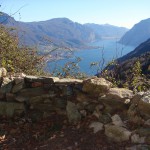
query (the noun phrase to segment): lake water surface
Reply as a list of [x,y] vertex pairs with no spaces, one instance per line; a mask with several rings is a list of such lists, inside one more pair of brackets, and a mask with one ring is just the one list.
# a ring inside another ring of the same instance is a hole
[[134,47],[121,45],[122,44],[120,44],[116,42],[118,41],[110,39],[112,40],[103,40],[96,42],[92,43],[91,45],[95,46],[99,46],[101,48],[97,49],[87,49],[75,51],[73,57],[55,61],[47,63],[47,69],[49,72],[53,71],[54,68],[60,66],[58,67],[63,67],[66,63],[70,61],[74,61],[76,57],[80,57],[81,59],[81,60],[78,65],[79,65],[81,71],[87,74],[88,75],[94,75],[97,73],[97,69],[98,69],[96,66],[91,68],[90,65],[93,62],[98,62],[102,60],[103,57],[106,64],[112,60],[120,57],[128,53],[133,50],[134,50]]

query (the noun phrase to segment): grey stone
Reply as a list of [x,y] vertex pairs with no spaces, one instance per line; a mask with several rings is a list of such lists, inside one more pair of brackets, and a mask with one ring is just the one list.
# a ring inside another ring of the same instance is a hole
[[121,99],[132,98],[133,96],[133,91],[123,88],[110,88],[106,96],[107,97],[109,97],[111,99]]
[[89,128],[93,128],[94,129],[94,133],[96,133],[103,130],[103,124],[99,122],[92,122],[89,126]]
[[140,144],[145,143],[145,137],[141,137],[137,134],[133,134],[131,137],[131,142],[134,143],[139,143]]
[[21,96],[17,96],[16,95],[15,100],[19,102],[24,102],[28,100],[26,97]]
[[111,122],[112,120],[111,121],[111,116],[108,114],[104,114],[99,117],[99,121],[105,124],[107,124]]
[[3,78],[3,82],[0,90],[2,93],[10,93],[13,86],[13,81],[6,77],[7,78]]
[[25,109],[24,104],[22,103],[8,102],[0,102],[0,115],[7,115],[5,116],[12,117],[14,114],[15,116],[15,114],[19,109],[21,114],[23,111],[24,113]]
[[137,125],[139,125],[143,124],[143,119],[142,119],[140,114],[139,111],[139,110],[136,104],[132,103],[129,108],[127,112],[128,118],[130,121],[131,122]]
[[[36,103],[34,104],[39,103],[44,103],[44,99],[46,98],[47,100],[47,97],[44,97],[42,94],[41,96],[37,96],[29,98],[29,104],[33,104]],[[46,93],[46,95],[47,95],[47,94]]]
[[16,93],[23,89],[25,87],[24,80],[21,81],[23,82],[19,82],[19,83],[14,85],[12,89],[12,93]]
[[48,103],[44,104],[38,103],[34,104],[32,104],[30,105],[30,109],[33,110],[44,112],[53,112],[58,110],[58,108],[54,107],[52,104]]
[[144,125],[145,125],[150,127],[150,119],[149,119],[145,121]]
[[39,96],[44,94],[48,94],[47,90],[46,92],[42,87],[39,87],[35,88],[29,88],[23,89],[16,95],[25,97],[29,98]]
[[46,84],[52,84],[60,80],[59,79],[58,77],[46,77],[44,78],[43,79],[43,83]]
[[68,100],[66,108],[67,112],[67,117],[68,115],[69,122],[74,123],[76,123],[81,120],[81,115],[78,110],[76,105],[73,103],[69,101]]
[[110,89],[112,85],[112,83],[108,81],[103,78],[95,78],[97,77],[93,78],[87,79],[83,81],[83,89],[81,89],[85,92],[86,92],[91,95],[96,96],[102,95],[108,92],[109,88]]
[[73,90],[72,86],[68,85],[69,86],[65,86],[61,87],[62,92],[63,96],[65,96],[63,95],[69,96],[73,95]]
[[84,93],[80,92],[76,92],[76,100],[80,102],[92,101],[92,99],[88,97],[89,96]]
[[63,79],[59,79],[59,80],[54,82],[57,84],[65,84],[63,83],[68,84],[75,84],[82,83],[84,81],[82,80],[69,78],[64,78]]
[[121,127],[125,126],[125,125],[121,119],[119,115],[115,114],[115,115],[111,117],[112,121],[113,124],[119,126],[123,126]]
[[24,78],[19,77],[17,78],[14,79],[15,84],[24,83]]
[[140,134],[138,135],[142,137],[145,136],[150,136],[150,128],[140,128],[136,130],[135,133],[138,134]]
[[98,100],[104,104],[105,108],[104,112],[105,110],[105,113],[108,113],[113,114],[117,111],[123,111],[121,112],[126,111],[127,111],[128,108],[126,104],[122,101],[114,99],[108,98],[110,97],[106,98],[99,97]]
[[37,79],[42,80],[42,78],[35,76],[31,76],[27,75],[25,78],[25,81],[28,82],[34,82],[39,80]]
[[7,73],[7,70],[3,67],[1,68],[0,69],[0,77],[6,77]]
[[34,104],[39,103],[47,103],[48,102],[49,103],[53,97],[53,101],[54,100],[56,99],[54,97],[56,96],[49,94],[41,94],[40,96],[30,97],[28,98],[28,102],[31,104],[36,103]]
[[15,95],[12,93],[6,93],[6,99],[9,103],[10,102],[15,100]]
[[93,113],[95,111],[96,105],[97,104],[90,102],[92,103],[90,103],[86,105],[85,104],[85,108],[89,113]]
[[45,84],[52,84],[57,81],[59,81],[59,78],[57,77],[44,77],[30,76],[26,76],[25,79],[26,82],[41,82]]
[[150,145],[150,136],[147,136],[145,139],[145,143]]
[[143,94],[142,97],[142,101],[147,102],[145,103],[150,103],[150,90],[149,90]]
[[54,103],[55,107],[63,109],[65,109],[67,104],[67,99],[63,97],[59,98],[55,98]]
[[130,139],[131,133],[130,131],[129,131],[125,128],[119,126],[113,125],[105,125],[105,135],[111,139],[112,141],[119,142],[128,141]]
[[140,112],[144,117],[145,115],[145,118],[149,119],[150,117],[150,103],[145,102],[141,100],[140,100],[138,104],[138,108]]

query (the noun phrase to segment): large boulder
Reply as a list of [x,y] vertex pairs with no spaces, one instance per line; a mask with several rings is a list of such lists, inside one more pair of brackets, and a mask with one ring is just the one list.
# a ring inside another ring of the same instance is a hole
[[105,135],[111,139],[112,141],[119,142],[128,141],[130,139],[131,133],[130,131],[129,131],[125,128],[119,126],[113,125],[108,125],[110,124],[106,125],[105,126]]
[[87,79],[83,81],[83,92],[85,92],[93,96],[98,96],[106,94],[111,87],[112,87],[112,83],[108,81],[103,78],[98,78],[97,77],[93,78]]

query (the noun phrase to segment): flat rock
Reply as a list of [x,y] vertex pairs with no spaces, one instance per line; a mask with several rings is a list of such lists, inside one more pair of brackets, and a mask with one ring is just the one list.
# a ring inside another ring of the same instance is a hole
[[30,76],[26,76],[25,79],[26,82],[41,82],[45,84],[52,84],[57,81],[59,81],[59,78],[57,77],[44,77]]
[[79,82],[79,84],[83,82],[83,80],[78,79],[64,78],[62,79],[60,79],[54,82],[57,84],[65,84],[63,83],[68,84],[74,84],[72,83],[78,84]]

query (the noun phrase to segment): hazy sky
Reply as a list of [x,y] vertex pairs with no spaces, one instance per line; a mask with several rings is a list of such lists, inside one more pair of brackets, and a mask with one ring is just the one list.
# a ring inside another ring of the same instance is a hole
[[92,23],[103,24],[108,23],[113,25],[122,26],[130,28],[135,24],[144,19],[150,18],[150,0],[0,0],[1,7],[0,10],[9,14],[10,15],[17,11],[18,11],[13,17],[17,20],[28,22],[35,21],[42,21],[54,18],[62,17],[66,17],[70,19],[75,22],[84,23]]

